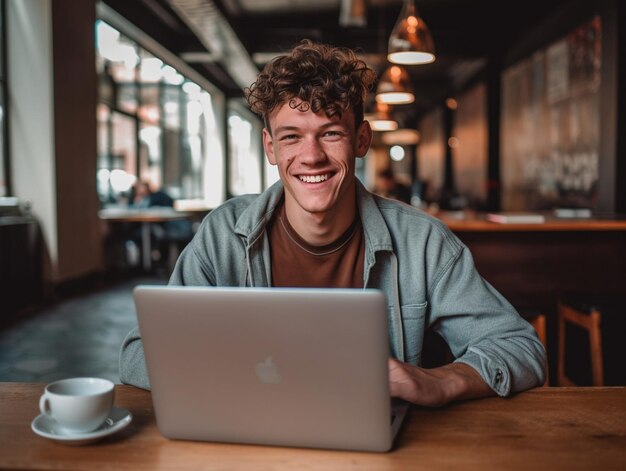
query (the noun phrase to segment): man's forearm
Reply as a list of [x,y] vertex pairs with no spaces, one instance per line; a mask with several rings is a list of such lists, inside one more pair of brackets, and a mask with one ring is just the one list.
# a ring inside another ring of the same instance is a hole
[[490,396],[495,394],[491,388],[486,384],[477,371],[467,364],[455,363],[432,369],[426,369],[400,362],[394,359],[389,359],[390,379],[390,389],[392,397],[397,397],[418,405],[431,406],[440,406],[456,400],[466,399]]

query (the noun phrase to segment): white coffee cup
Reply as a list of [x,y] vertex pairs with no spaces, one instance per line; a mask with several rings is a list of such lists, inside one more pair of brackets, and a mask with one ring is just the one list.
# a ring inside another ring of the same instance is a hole
[[83,433],[96,430],[102,425],[108,416],[113,405],[114,395],[114,383],[106,379],[85,377],[87,378],[73,378],[57,381],[47,385],[39,403],[41,412],[52,418],[66,431],[72,433]]

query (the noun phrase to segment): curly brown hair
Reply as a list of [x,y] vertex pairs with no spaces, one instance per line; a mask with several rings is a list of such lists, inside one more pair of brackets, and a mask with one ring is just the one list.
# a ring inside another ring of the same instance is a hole
[[376,73],[351,50],[313,42],[309,40],[302,40],[289,54],[278,57],[266,65],[252,85],[244,90],[245,97],[251,109],[263,118],[266,126],[270,132],[268,118],[272,111],[284,103],[305,112],[309,109],[316,113],[323,110],[329,118],[341,114],[352,108],[357,126],[363,121],[363,105],[366,96],[376,79]]

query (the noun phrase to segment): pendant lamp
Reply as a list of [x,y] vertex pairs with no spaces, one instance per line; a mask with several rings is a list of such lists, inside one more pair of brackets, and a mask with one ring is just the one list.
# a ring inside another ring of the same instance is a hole
[[389,104],[375,102],[375,113],[365,115],[365,119],[369,122],[372,130],[381,132],[388,131],[395,131],[398,127],[398,122],[391,116]]
[[406,69],[398,65],[391,65],[382,75],[379,81],[376,92],[376,100],[378,103],[391,104],[406,104],[414,102],[415,98],[413,92],[411,79]]
[[429,30],[424,21],[418,15],[415,7],[414,0],[405,0],[401,13],[391,33],[388,44],[388,53],[387,57],[390,62],[403,65],[426,64],[433,62],[435,59],[435,52],[433,40]]

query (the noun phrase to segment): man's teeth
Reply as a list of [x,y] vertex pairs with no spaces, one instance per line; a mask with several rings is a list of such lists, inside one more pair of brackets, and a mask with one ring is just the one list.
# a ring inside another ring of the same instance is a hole
[[326,174],[325,175],[307,176],[301,176],[299,177],[301,181],[308,183],[316,183],[324,181],[328,179],[330,175]]

